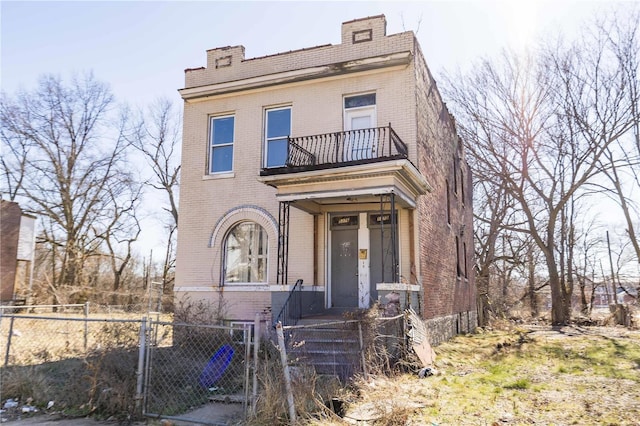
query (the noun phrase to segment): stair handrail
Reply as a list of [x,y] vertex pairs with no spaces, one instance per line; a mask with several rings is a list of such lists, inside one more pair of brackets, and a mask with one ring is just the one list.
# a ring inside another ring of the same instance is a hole
[[[303,279],[298,279],[295,283],[293,287],[289,292],[288,296],[274,323],[273,322],[274,328],[281,321],[282,326],[286,326],[295,325],[301,317],[301,295],[303,284]],[[290,312],[290,305],[295,295],[297,298],[298,306],[298,310],[297,315],[291,317]],[[291,324],[289,319],[293,320]]]

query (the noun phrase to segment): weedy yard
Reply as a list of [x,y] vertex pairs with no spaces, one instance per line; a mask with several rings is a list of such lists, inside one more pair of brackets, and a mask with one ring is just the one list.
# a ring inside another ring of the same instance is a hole
[[[475,334],[457,337],[436,347],[435,375],[421,378],[416,374],[419,364],[402,361],[394,368],[391,362],[378,362],[388,374],[374,374],[375,361],[370,363],[370,377],[357,379],[346,387],[330,376],[316,376],[312,369],[298,369],[294,375],[294,395],[299,424],[308,426],[353,424],[368,425],[640,425],[640,331],[619,327],[593,327],[505,326],[504,329],[480,330]],[[109,340],[101,339],[98,346],[106,348],[115,345],[115,352],[71,361],[55,361],[56,355],[64,349],[40,351],[41,359],[13,368],[3,368],[0,392],[3,398],[18,397],[43,402],[56,398],[55,410],[61,410],[67,416],[108,415],[119,420],[129,421],[134,418],[131,402],[135,396],[135,371],[137,351],[122,350],[138,335],[124,324],[117,327],[101,325],[104,336],[112,336]],[[234,419],[233,425],[289,425],[280,363],[272,344],[264,342],[258,378],[260,392],[255,409],[245,418]],[[50,381],[50,377],[75,377],[60,384]],[[46,333],[40,328],[39,335],[51,341],[54,331]],[[75,397],[67,402],[67,407],[61,406],[62,394]],[[97,424],[89,419],[83,419],[83,424],[69,423],[78,426]],[[26,328],[18,339],[26,340]],[[61,394],[51,397],[59,386]],[[150,425],[160,421],[146,419]],[[24,418],[15,424],[27,424]],[[60,369],[51,376],[52,368]],[[66,329],[57,327],[58,334]],[[64,426],[67,419],[57,424]]]
[[525,327],[499,331],[486,331],[471,335],[458,337],[437,347],[436,375],[420,379],[414,372],[391,377],[377,377],[360,381],[353,392],[343,396],[347,408],[343,418],[334,417],[330,420],[306,420],[307,424],[318,425],[335,424],[410,425],[524,425],[528,424],[563,425],[640,425],[640,332],[616,327]]

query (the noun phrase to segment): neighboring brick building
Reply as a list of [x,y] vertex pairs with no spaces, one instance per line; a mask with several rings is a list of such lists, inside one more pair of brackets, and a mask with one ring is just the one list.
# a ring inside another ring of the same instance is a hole
[[35,245],[35,217],[24,213],[17,203],[4,200],[0,200],[0,302],[5,303],[28,298],[30,294],[32,269]]
[[476,310],[473,265],[471,177],[454,121],[442,100],[412,31],[387,36],[384,15],[342,23],[342,42],[246,60],[242,46],[220,48],[207,51],[207,67],[186,70],[185,88],[179,91],[185,100],[179,231],[175,296],[218,303],[223,300],[225,318],[234,321],[252,321],[256,313],[264,313],[265,320],[275,320],[296,279],[303,279],[303,316],[333,308],[354,309],[371,307],[375,301],[386,302],[388,292],[398,293],[403,304],[410,304],[430,323],[435,341],[476,327]]

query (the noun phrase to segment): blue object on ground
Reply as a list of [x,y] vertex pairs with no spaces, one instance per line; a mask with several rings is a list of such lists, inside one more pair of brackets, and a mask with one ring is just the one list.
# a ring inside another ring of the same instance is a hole
[[223,345],[211,358],[200,375],[198,381],[201,386],[205,388],[210,388],[220,379],[228,367],[234,354],[234,349],[229,345]]

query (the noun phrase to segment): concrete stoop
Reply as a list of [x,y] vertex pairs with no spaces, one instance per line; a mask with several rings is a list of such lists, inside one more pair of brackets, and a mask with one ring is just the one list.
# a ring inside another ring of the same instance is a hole
[[336,375],[342,379],[346,379],[361,371],[361,354],[357,324],[340,322],[335,319],[329,319],[317,320],[308,319],[300,321],[299,325],[307,325],[307,327],[290,330],[288,337],[287,350],[288,358],[291,365],[304,366],[313,366],[317,374]]

